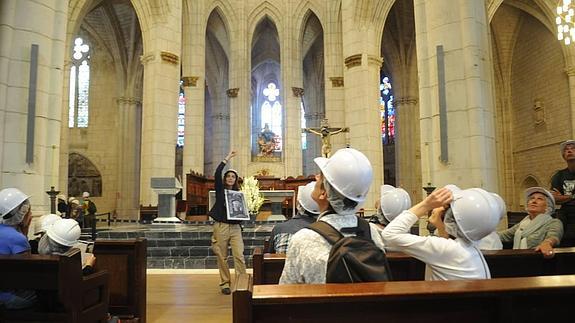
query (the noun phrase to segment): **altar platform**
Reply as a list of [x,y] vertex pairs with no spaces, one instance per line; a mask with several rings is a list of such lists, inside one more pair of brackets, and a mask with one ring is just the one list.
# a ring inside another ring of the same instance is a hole
[[[100,221],[97,225],[97,234],[96,239],[134,239],[139,237],[146,238],[148,247],[147,258],[147,269],[217,269],[216,257],[211,249],[212,221],[195,222],[187,221],[182,224],[141,224],[135,221],[127,220],[117,220],[111,222],[109,226],[106,222]],[[254,248],[263,247],[265,238],[269,236],[274,225],[284,221],[256,221],[243,224],[244,253],[247,267],[252,268],[251,256]],[[233,269],[233,260],[230,249],[228,255],[228,262]]]

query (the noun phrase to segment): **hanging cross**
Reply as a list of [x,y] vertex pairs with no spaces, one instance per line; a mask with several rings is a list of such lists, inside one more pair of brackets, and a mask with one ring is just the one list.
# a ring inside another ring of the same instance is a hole
[[339,128],[329,127],[327,118],[321,121],[321,128],[306,128],[302,129],[302,133],[303,132],[311,133],[320,136],[322,143],[322,156],[328,158],[330,155],[331,151],[330,136],[343,132],[349,132],[349,128],[345,127],[343,128]]

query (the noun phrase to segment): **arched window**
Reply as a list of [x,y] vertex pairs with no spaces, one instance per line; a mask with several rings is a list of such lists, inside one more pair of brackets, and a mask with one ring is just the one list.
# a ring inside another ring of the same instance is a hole
[[[305,116],[305,110],[303,104],[304,103],[300,103],[301,116],[301,120],[300,125],[302,129],[303,129],[307,128]],[[301,137],[302,149],[302,150],[306,150],[307,148],[307,139],[306,132],[302,131]]]
[[83,128],[88,127],[89,105],[89,93],[90,71],[89,61],[90,55],[90,49],[89,45],[85,44],[83,39],[79,37],[75,39],[74,43],[72,59],[72,65],[70,69],[69,104],[69,127],[72,128],[76,127]]
[[282,152],[282,107],[277,98],[279,95],[279,90],[274,83],[269,83],[267,87],[263,91],[263,93],[266,98],[261,107],[261,127],[264,132],[271,131],[273,134],[273,142],[274,146],[273,151],[278,152]]
[[381,124],[382,140],[384,144],[390,144],[394,142],[395,132],[395,107],[393,106],[393,102],[394,98],[390,78],[382,74],[382,77],[380,85],[380,106]]
[[182,86],[183,82],[181,80],[180,82],[180,90],[178,102],[178,112],[177,135],[177,146],[179,147],[183,147],[184,143],[185,118],[186,103],[186,99],[184,91]]

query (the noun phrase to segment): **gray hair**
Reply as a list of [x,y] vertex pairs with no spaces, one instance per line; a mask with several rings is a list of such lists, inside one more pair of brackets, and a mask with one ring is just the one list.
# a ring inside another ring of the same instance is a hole
[[328,181],[324,177],[323,183],[327,196],[328,201],[333,210],[337,213],[341,215],[351,215],[355,214],[359,206],[358,202],[351,200],[344,196],[331,186]]
[[40,240],[38,246],[38,253],[43,255],[62,254],[66,253],[71,247],[65,246],[60,244],[53,240],[46,234],[44,234]]
[[16,226],[20,224],[23,220],[25,216],[30,210],[30,204],[29,200],[26,200],[23,202],[17,207],[12,210],[6,215],[5,214],[2,220],[2,224],[4,224],[8,226]]

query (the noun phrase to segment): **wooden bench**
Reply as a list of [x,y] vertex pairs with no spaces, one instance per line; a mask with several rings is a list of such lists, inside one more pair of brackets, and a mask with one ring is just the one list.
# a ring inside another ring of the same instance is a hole
[[96,257],[96,268],[107,270],[110,276],[110,285],[109,312],[113,315],[126,319],[138,319],[142,323],[146,323],[146,289],[147,277],[146,273],[147,263],[147,239],[139,238],[134,240],[96,240],[94,246],[94,253]]
[[61,256],[29,255],[20,255],[0,256],[0,289],[28,289],[37,291],[39,299],[37,306],[24,310],[0,310],[0,322],[20,322],[24,321],[45,322],[106,322],[108,310],[108,284],[109,274],[105,271],[99,271],[88,276],[82,276],[80,249],[73,249]]
[[[541,253],[530,250],[509,250],[487,251],[483,252],[493,278],[512,277],[522,277],[548,275],[554,275],[575,274],[575,248],[555,248],[555,257],[549,259],[543,258]],[[255,248],[253,254],[253,281],[255,285],[266,284],[278,284],[285,262],[285,254],[275,254],[263,253],[261,248]],[[402,281],[424,280],[425,264],[418,260],[401,252],[388,252],[387,256],[394,280]]]
[[233,323],[288,322],[415,322],[463,322],[467,323],[484,322],[544,322],[563,321],[572,315],[571,303],[575,293],[575,275],[508,278],[484,280],[456,281],[425,281],[306,285],[252,285],[251,276],[243,274],[238,277],[233,289]]

